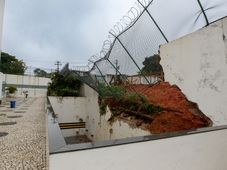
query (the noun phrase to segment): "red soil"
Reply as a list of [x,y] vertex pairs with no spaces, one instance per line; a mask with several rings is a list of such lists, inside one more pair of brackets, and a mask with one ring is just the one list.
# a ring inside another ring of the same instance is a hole
[[186,130],[190,130],[210,126],[212,125],[211,120],[207,117],[201,112],[196,104],[189,101],[187,99],[180,89],[175,85],[171,85],[167,82],[161,82],[154,85],[130,85],[126,86],[127,89],[135,91],[138,93],[142,94],[147,97],[148,101],[152,104],[162,107],[165,110],[155,115],[153,120],[147,127],[151,132],[155,134],[159,133],[179,131]]

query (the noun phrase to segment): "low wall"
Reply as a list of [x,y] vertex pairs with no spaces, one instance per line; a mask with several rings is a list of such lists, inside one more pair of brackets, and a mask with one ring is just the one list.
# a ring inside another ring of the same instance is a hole
[[215,125],[227,125],[227,18],[224,19],[213,24],[196,32],[174,41],[161,46],[160,50],[161,62],[165,75],[165,80],[170,82],[172,84],[176,84],[191,101],[198,103],[199,107],[202,111],[205,114],[212,119]]
[[177,137],[143,142],[124,145],[109,147],[71,152],[58,154],[50,155],[50,170],[60,170],[65,169],[69,170],[80,169],[86,169],[102,170],[106,169],[111,170],[124,170],[128,169],[133,170],[143,170],[147,169],[162,170],[226,170],[227,164],[227,159],[226,155],[227,151],[227,129],[222,130]]
[[117,120],[114,122],[110,122],[108,121],[111,116],[111,113],[109,109],[107,107],[107,112],[105,115],[101,116],[97,126],[96,129],[95,141],[110,140],[112,140],[126,138],[140,136],[144,136],[152,134],[148,131],[143,130],[135,127],[132,127],[127,123],[123,121]]
[[[59,123],[69,123],[76,122],[85,121],[87,117],[86,106],[86,98],[84,97],[51,97],[50,95],[49,100],[50,102],[54,111],[57,116],[57,119]],[[62,133],[64,137],[73,136],[75,136],[77,131],[80,134],[85,134],[85,129],[65,129],[67,130],[62,130]]]
[[13,86],[17,87],[16,97],[23,97],[24,95],[23,91],[28,91],[28,95],[31,97],[33,97],[46,96],[48,84],[48,83],[52,81],[48,78],[39,77],[33,76],[19,75],[3,74],[2,81],[1,85],[2,83],[3,89],[3,95],[5,92],[4,90],[6,86]]

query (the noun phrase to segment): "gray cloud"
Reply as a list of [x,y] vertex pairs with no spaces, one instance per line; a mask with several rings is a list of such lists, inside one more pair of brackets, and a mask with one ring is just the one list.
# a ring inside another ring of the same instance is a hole
[[6,2],[4,23],[3,46],[3,50],[17,56],[18,58],[22,59],[29,65],[41,67],[53,68],[55,60],[80,64],[86,64],[89,57],[94,54],[100,51],[103,42],[107,36],[109,31],[112,27],[127,11],[134,3],[134,0],[110,0],[53,0],[22,0],[18,1],[14,0],[7,0]]

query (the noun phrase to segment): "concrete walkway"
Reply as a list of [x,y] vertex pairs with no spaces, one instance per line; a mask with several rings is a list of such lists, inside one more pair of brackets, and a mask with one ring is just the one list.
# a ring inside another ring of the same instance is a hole
[[[46,98],[29,98],[25,102],[23,98],[16,98],[17,104],[15,109],[9,108],[9,102],[4,102],[0,107],[0,170],[44,170],[48,169],[48,163],[47,142],[46,113],[45,106]],[[4,136],[7,132],[9,135]],[[10,123],[12,125],[6,125]]]

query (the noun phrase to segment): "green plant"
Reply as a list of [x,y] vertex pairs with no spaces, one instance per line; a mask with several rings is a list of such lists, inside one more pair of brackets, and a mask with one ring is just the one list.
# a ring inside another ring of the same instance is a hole
[[11,94],[16,92],[17,90],[18,89],[14,86],[9,86],[6,88],[6,92],[7,91]]
[[147,99],[144,95],[133,92],[129,92],[129,94],[128,92],[124,99],[127,103],[136,103],[138,104],[141,103],[139,104],[143,103],[147,103]]
[[19,60],[14,56],[11,55],[7,53],[1,52],[1,57],[0,68],[0,72],[7,74],[10,74],[23,75],[25,71],[27,68],[25,62],[22,61],[24,60]]
[[52,82],[49,84],[48,89],[47,95],[50,96],[79,96],[79,91],[81,86],[81,82],[73,76],[69,75],[65,76],[59,73],[54,73],[51,78]]
[[143,103],[142,105],[141,103],[141,108],[145,113],[150,114],[161,112],[163,109],[161,107],[153,105],[149,103]]
[[107,104],[104,100],[102,100],[100,106],[99,105],[100,115],[105,115],[106,114]]
[[111,97],[115,100],[119,100],[120,99],[125,95],[125,91],[122,87],[116,86],[105,86],[104,84],[100,84],[98,88],[98,90],[100,97],[104,98]]

